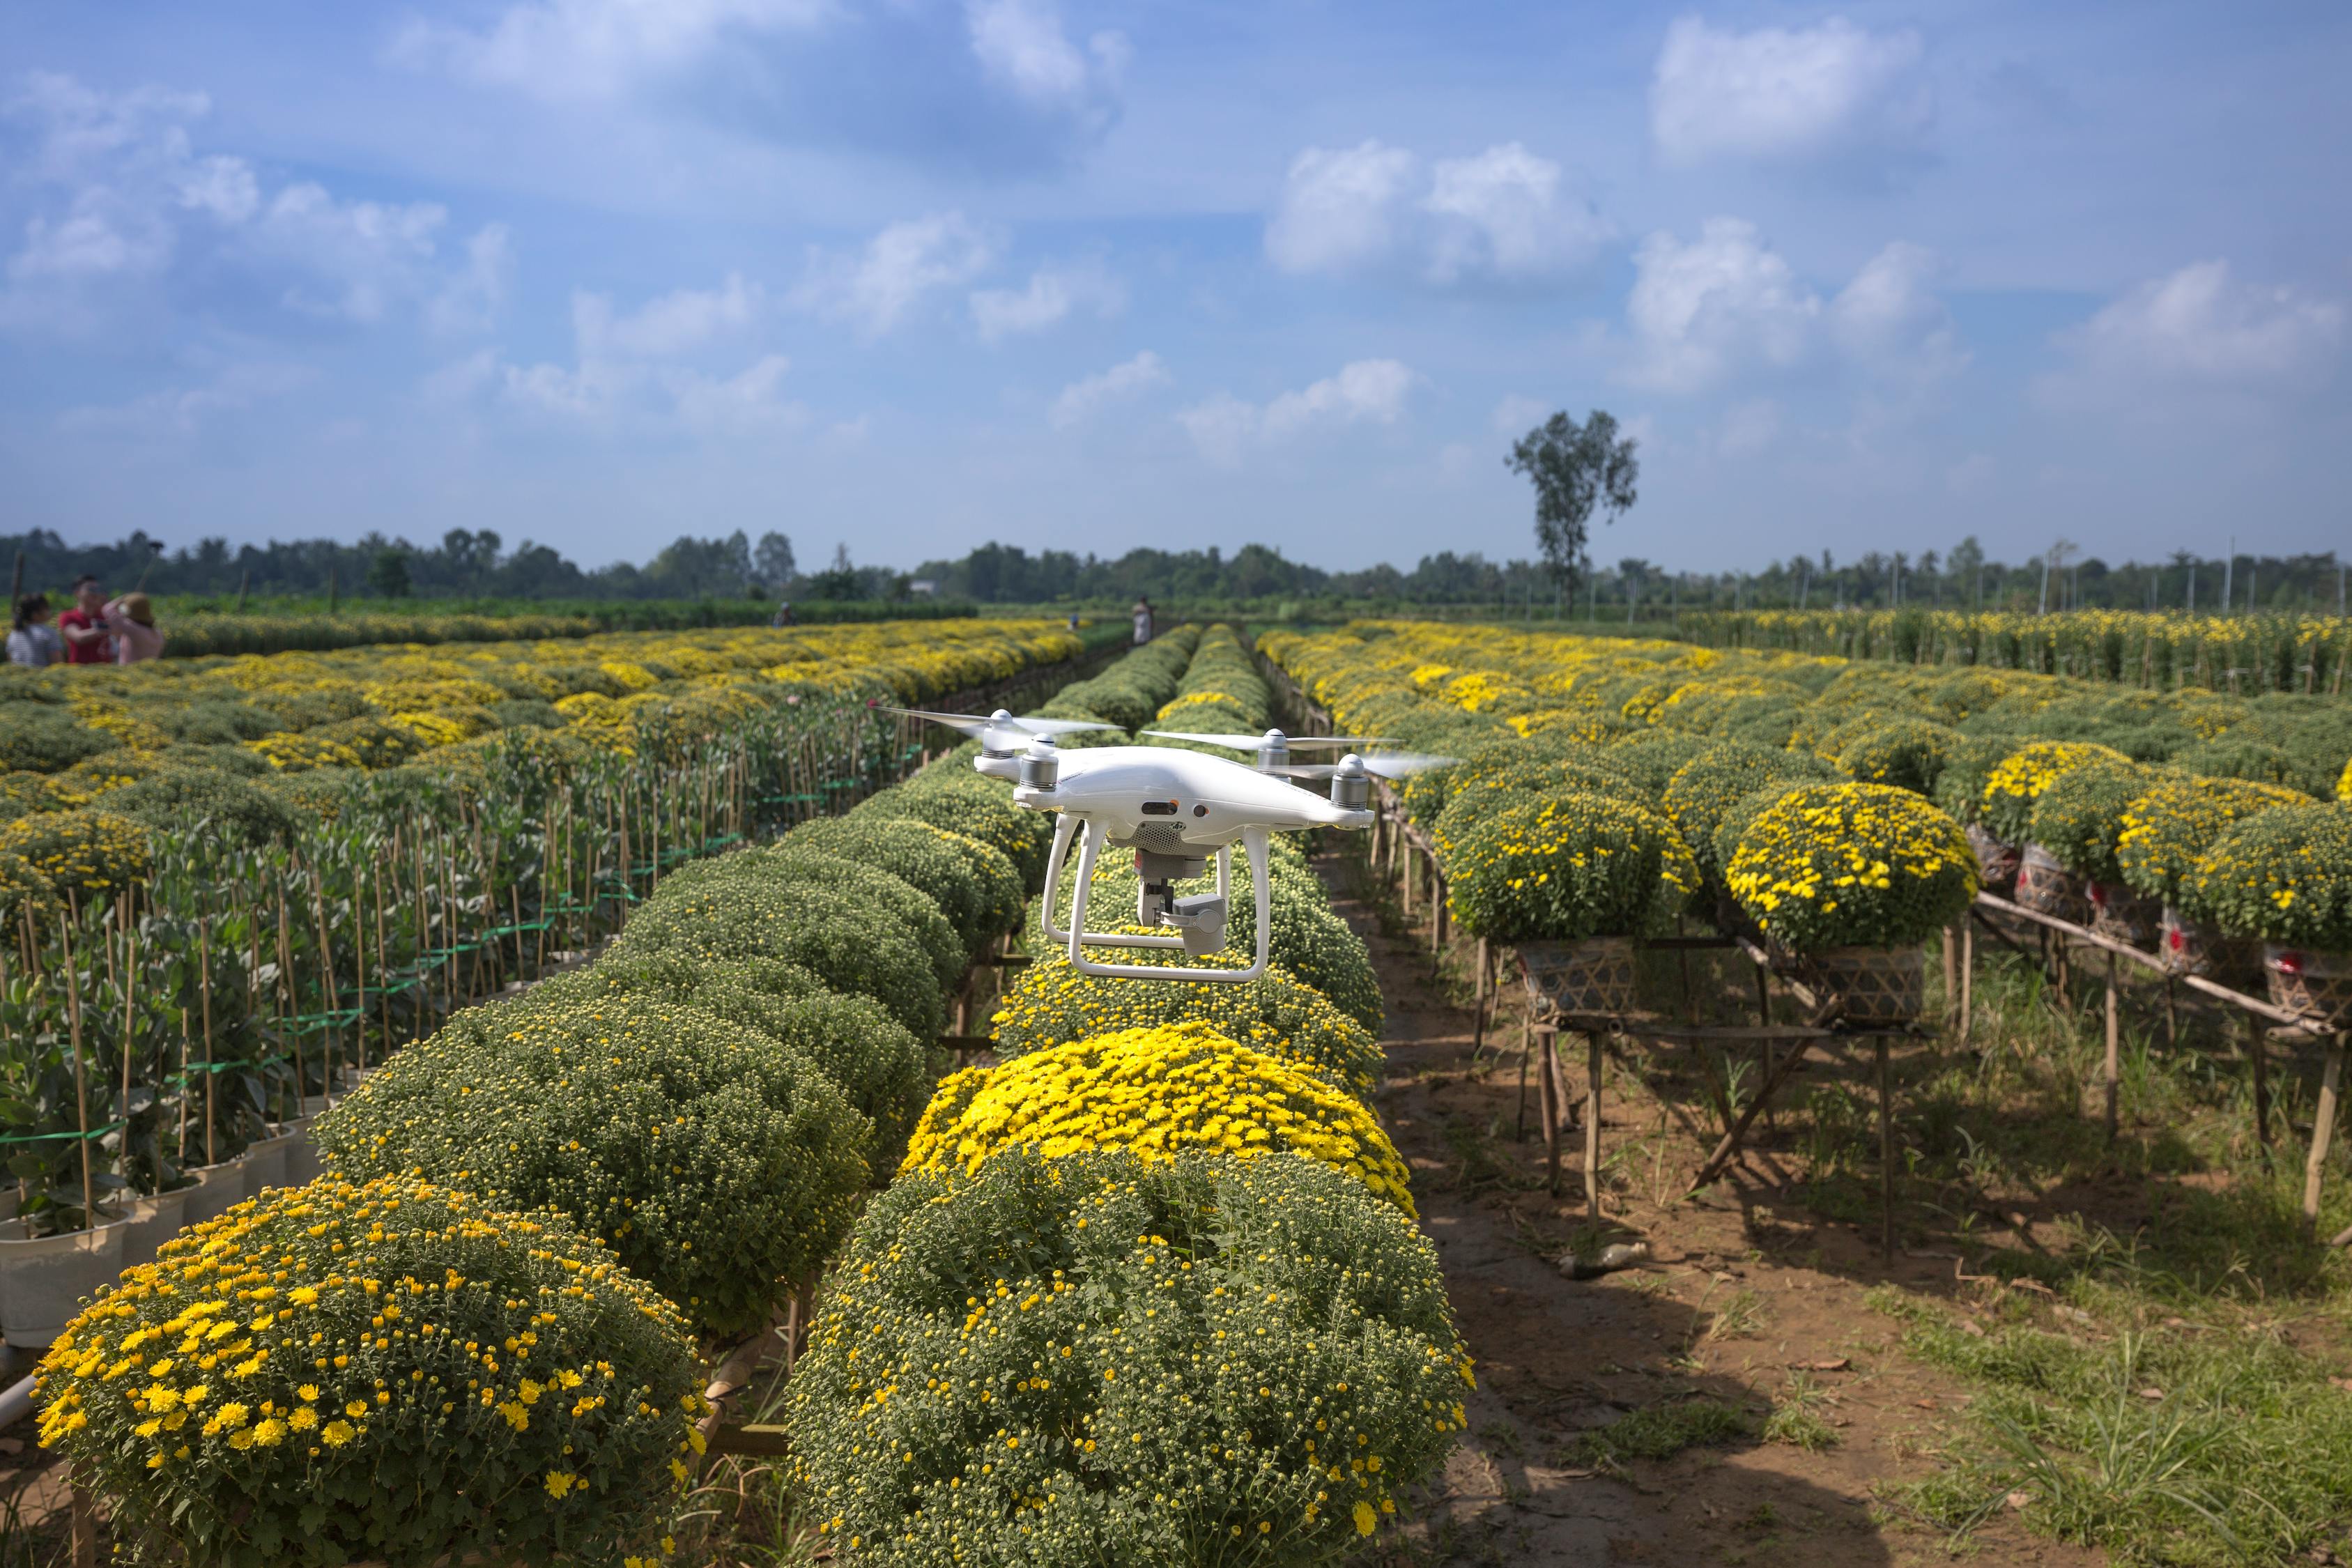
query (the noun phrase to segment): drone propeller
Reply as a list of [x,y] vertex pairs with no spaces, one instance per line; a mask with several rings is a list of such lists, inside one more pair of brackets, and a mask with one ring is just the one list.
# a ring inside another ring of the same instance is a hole
[[[1145,731],[1143,734],[1161,738],[1187,741],[1248,752],[1258,752],[1269,743],[1265,734],[1212,733]],[[1285,736],[1282,743],[1287,748],[1318,747],[1352,747],[1395,743],[1389,738],[1368,737]]]
[[1115,729],[1115,725],[1104,722],[1040,718],[1016,718],[1003,709],[987,716],[973,716],[869,704],[885,711],[939,723],[981,742],[985,751],[1008,752],[1019,750],[1034,738],[1078,731]]
[[[1460,761],[1458,757],[1419,753],[1392,753],[1365,756],[1358,759],[1364,773],[1399,781],[1427,770],[1451,765]],[[1295,778],[1329,778],[1346,765],[1324,763],[1282,766],[1269,771]]]

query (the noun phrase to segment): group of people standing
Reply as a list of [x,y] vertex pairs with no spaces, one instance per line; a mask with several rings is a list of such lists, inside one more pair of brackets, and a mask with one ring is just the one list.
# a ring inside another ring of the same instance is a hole
[[55,616],[46,593],[26,594],[16,601],[5,646],[9,663],[37,668],[55,664],[132,664],[160,658],[164,637],[157,628],[151,599],[144,592],[134,591],[109,600],[95,576],[86,574],[74,584],[73,607]]

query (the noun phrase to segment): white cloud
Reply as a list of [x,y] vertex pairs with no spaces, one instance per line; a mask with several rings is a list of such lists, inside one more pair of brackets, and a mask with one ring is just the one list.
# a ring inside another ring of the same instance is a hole
[[1485,282],[1522,286],[1556,280],[1585,266],[1614,235],[1614,228],[1580,198],[1563,191],[1563,170],[1517,142],[1498,144],[1473,157],[1426,163],[1410,151],[1367,141],[1351,149],[1308,148],[1295,158],[1264,238],[1268,257],[1281,270],[1299,274],[1394,276],[1440,289]]
[[732,272],[719,289],[681,289],[651,300],[632,313],[615,315],[609,296],[587,293],[575,294],[573,303],[574,327],[582,358],[671,359],[695,352],[728,333],[742,331],[753,323],[763,306],[763,291]]
[[856,254],[811,252],[808,278],[793,295],[796,303],[827,316],[850,321],[870,334],[886,333],[900,324],[930,294],[971,283],[991,263],[996,247],[989,236],[955,211],[887,226]]
[[1777,404],[1768,398],[1738,405],[1726,414],[1717,438],[1718,453],[1728,458],[1741,458],[1758,455],[1769,448],[1780,436],[1781,426],[1780,411]]
[[2347,320],[2346,305],[2291,288],[2234,281],[2227,261],[2214,260],[2189,265],[2168,276],[2141,284],[2060,339],[2081,372],[2122,390],[2148,381],[2261,389],[2308,384],[2325,376],[2340,356]]
[[1101,373],[1083,378],[1066,387],[1055,401],[1049,417],[1055,428],[1066,428],[1082,422],[1106,406],[1137,395],[1149,389],[1167,384],[1171,377],[1159,355],[1148,350]]
[[1915,143],[1932,116],[1932,100],[1921,73],[1926,46],[1914,31],[1873,34],[1836,16],[1811,29],[1767,27],[1744,34],[1715,28],[1693,16],[1671,24],[1654,69],[1650,97],[1653,139],[1667,162],[1685,164],[1717,158],[1759,161],[1799,161],[1844,153],[1896,152]]
[[969,301],[976,329],[984,342],[994,343],[1006,337],[1045,330],[1062,321],[1075,310],[1087,310],[1106,320],[1123,311],[1128,299],[1123,284],[1098,263],[1087,262],[1067,267],[1044,267],[1034,272],[1024,290],[974,290]]
[[799,32],[815,28],[837,13],[832,0],[531,0],[511,5],[485,31],[420,21],[410,24],[394,42],[394,58],[488,85],[511,87],[549,100],[607,99],[627,93],[646,82],[690,67],[733,37]]
[[268,192],[261,174],[244,157],[195,151],[193,132],[210,106],[205,97],[149,88],[109,95],[58,76],[37,76],[0,107],[0,115],[31,128],[31,146],[15,172],[34,191],[21,244],[6,263],[12,287],[0,295],[0,328],[87,333],[140,303],[172,310],[180,300],[157,296],[155,281],[182,263],[191,289],[224,283],[241,302],[257,294],[300,313],[364,323],[381,322],[396,309],[417,308],[436,329],[486,328],[503,294],[507,238],[495,224],[478,230],[456,259],[443,253],[441,236],[449,216],[438,204],[350,201],[310,181],[290,182]]
[[1366,423],[1393,424],[1401,417],[1418,376],[1399,361],[1385,359],[1351,362],[1332,376],[1298,390],[1281,394],[1261,408],[1222,393],[1176,416],[1205,458],[1221,466],[1235,466],[1254,448],[1286,442],[1314,429]]
[[971,47],[985,76],[1034,106],[1055,110],[1083,109],[1097,105],[1115,89],[1129,51],[1123,36],[1108,32],[1095,34],[1083,52],[1066,38],[1057,10],[1045,0],[966,0],[965,16]]
[[1948,310],[1929,288],[1938,265],[1932,251],[1897,241],[1870,258],[1839,294],[1825,302],[1746,220],[1718,216],[1703,224],[1698,237],[1686,243],[1664,231],[1647,237],[1636,252],[1636,280],[1626,305],[1634,349],[1623,374],[1633,384],[1689,395],[1752,374],[1786,374],[1816,363],[1831,365],[1918,393],[1957,373],[1968,361]]
[[1555,406],[1535,398],[1515,394],[1507,395],[1498,402],[1492,416],[1492,423],[1497,433],[1516,438],[1524,435],[1549,417]]
[[73,436],[147,443],[191,438],[205,422],[219,416],[247,409],[257,402],[288,395],[310,381],[310,373],[302,367],[268,363],[231,365],[205,384],[150,393],[121,405],[76,406],[63,411],[57,419],[59,431]]

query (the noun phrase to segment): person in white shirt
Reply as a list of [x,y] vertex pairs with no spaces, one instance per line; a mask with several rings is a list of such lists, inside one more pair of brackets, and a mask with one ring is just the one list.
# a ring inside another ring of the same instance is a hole
[[1153,612],[1146,596],[1140,595],[1131,611],[1133,622],[1133,643],[1140,647],[1153,639]]
[[9,663],[39,668],[64,659],[64,646],[56,628],[48,624],[53,613],[45,594],[36,593],[22,596],[16,605],[11,628],[5,642]]

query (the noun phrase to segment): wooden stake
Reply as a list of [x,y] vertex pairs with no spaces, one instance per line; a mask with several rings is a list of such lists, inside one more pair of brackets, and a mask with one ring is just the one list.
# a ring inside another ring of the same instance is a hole
[[1874,1038],[1875,1067],[1879,1100],[1879,1122],[1882,1164],[1882,1252],[1890,1262],[1895,1254],[1895,1143],[1892,1124],[1892,1095],[1889,1040],[1883,1033]]
[[2315,1116],[2312,1142],[2306,1163],[2303,1211],[2307,1226],[2315,1226],[2319,1209],[2324,1173],[2333,1136],[2346,1052],[2345,1037],[2340,1034],[2329,1038]]
[[89,1126],[87,1100],[79,966],[74,956],[70,918],[60,927],[66,961],[70,1046],[72,1053],[79,1132],[80,1167],[85,1229],[96,1229],[97,1221],[94,1211],[94,1185],[89,1148]]
[[209,910],[200,912],[198,923],[201,1018],[203,1029],[204,1056],[206,1068],[205,1102],[205,1164],[217,1164],[215,1103],[214,1043],[209,953]]
[[1531,1007],[1523,1022],[1517,1101],[1516,1141],[1524,1142],[1529,1068],[1533,1051],[1533,1030],[1532,1011]]
[[1941,952],[1943,967],[1945,1018],[1948,1029],[1953,1022],[1958,1001],[1958,934],[1954,927],[1947,926],[1941,933]]
[[1491,959],[1488,938],[1480,937],[1477,943],[1474,998],[1474,1038],[1473,1059],[1483,1050],[1491,979]]
[[1584,1176],[1590,1217],[1596,1226],[1601,1218],[1600,1183],[1601,1163],[1601,1137],[1603,1051],[1602,1036],[1597,1031],[1587,1031],[1588,1082],[1584,1146]]
[[2105,1123],[2106,1138],[2111,1146],[2119,1136],[2119,994],[2116,955],[2111,952],[2105,954],[2105,1049],[2104,1063]]
[[1538,1074],[1540,1107],[1546,1154],[1547,1191],[1555,1197],[1559,1194],[1559,1111],[1556,1084],[1555,1041],[1556,1032],[1549,1027],[1540,1030],[1541,1046],[1546,1060]]
[[2256,1137],[2263,1163],[2267,1167],[2271,1159],[2270,1131],[2270,1096],[2268,1079],[2266,1038],[2261,1019],[2251,1012],[2243,1014],[2252,1059],[2252,1071]]
[[1961,926],[1961,968],[1958,1037],[1964,1045],[1971,1039],[1973,1013],[1972,1001],[1975,927],[1972,920],[1964,920]]

